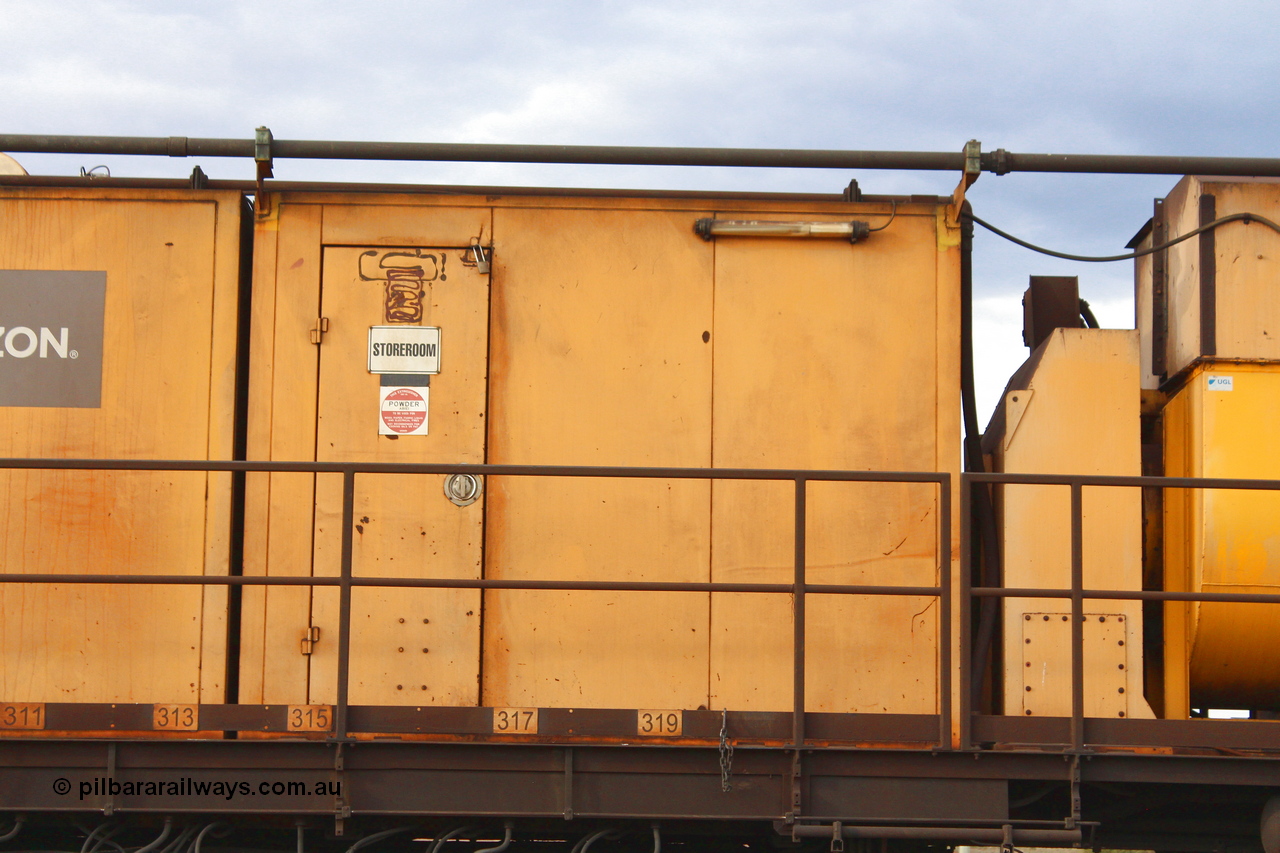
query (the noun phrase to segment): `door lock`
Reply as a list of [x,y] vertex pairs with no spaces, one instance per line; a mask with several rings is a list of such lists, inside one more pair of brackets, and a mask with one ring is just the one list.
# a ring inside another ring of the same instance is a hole
[[454,474],[447,477],[444,482],[444,494],[451,502],[460,507],[465,507],[471,505],[480,497],[482,490],[482,484],[480,478],[471,474]]
[[475,266],[478,273],[486,275],[490,273],[490,258],[485,248],[477,242],[473,242],[469,247],[464,258],[464,263]]

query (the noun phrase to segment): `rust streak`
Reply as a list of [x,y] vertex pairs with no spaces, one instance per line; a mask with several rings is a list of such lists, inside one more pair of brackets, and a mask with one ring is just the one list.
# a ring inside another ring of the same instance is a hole
[[888,551],[882,552],[884,556],[889,556],[896,551],[906,542],[910,535],[911,534],[907,534],[894,546]]

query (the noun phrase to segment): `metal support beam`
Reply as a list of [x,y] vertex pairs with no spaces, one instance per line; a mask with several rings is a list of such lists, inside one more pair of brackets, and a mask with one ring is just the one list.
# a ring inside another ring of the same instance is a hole
[[806,595],[806,505],[807,481],[802,477],[796,477],[794,497],[794,578],[793,601],[793,742],[794,750],[792,767],[790,816],[793,820],[803,814],[804,795],[803,790],[803,750],[805,739]]
[[345,739],[348,733],[349,683],[351,629],[353,530],[354,521],[355,469],[348,469],[343,472],[343,489],[339,627],[337,671],[337,701],[334,736],[337,740]]
[[1071,701],[1071,748],[1077,751],[1084,749],[1083,650],[1083,557],[1082,486],[1079,481],[1073,481],[1070,487],[1071,513],[1071,681],[1072,688]]
[[[1017,844],[1047,846],[1077,846],[1083,841],[1080,829],[1063,830],[991,828],[971,827],[935,827],[876,825],[851,826],[842,824],[839,831],[844,838],[863,839],[902,839],[965,842],[976,844],[1000,845],[1009,833]],[[794,838],[832,838],[834,827],[818,825],[803,825],[790,828],[790,832]]]

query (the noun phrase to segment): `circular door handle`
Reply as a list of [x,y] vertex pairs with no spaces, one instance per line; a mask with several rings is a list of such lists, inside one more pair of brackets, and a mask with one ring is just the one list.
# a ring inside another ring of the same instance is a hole
[[444,485],[444,494],[451,502],[460,507],[466,507],[476,502],[482,493],[482,482],[478,476],[470,474],[453,474],[445,478]]

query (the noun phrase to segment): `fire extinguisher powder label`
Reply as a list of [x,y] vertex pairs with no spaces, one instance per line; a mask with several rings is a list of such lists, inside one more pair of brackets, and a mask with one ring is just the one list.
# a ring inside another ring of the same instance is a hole
[[386,386],[380,388],[380,404],[379,435],[428,435],[428,415],[429,387]]

